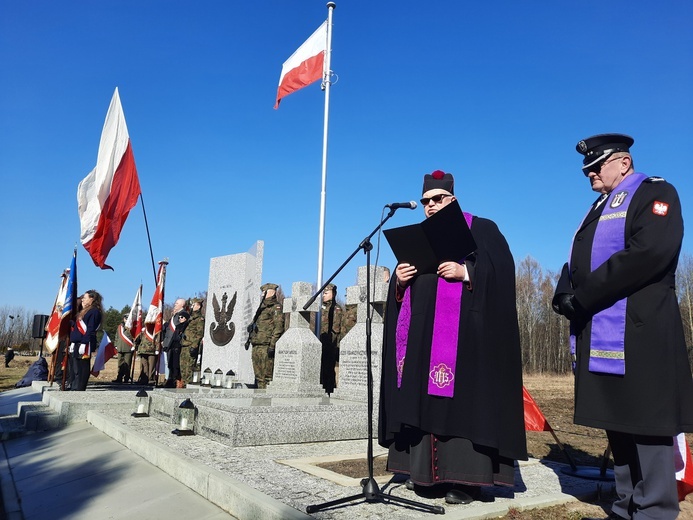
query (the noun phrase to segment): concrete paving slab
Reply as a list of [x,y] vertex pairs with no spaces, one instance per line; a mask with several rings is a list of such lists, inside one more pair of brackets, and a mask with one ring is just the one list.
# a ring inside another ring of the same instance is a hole
[[235,518],[171,477],[145,461],[117,442],[85,422],[53,432],[44,432],[4,442],[3,457],[7,470],[2,476],[3,487],[8,478],[16,474],[22,477],[14,480],[14,487],[24,520],[43,520],[48,517],[54,520],[122,520],[136,518],[192,518],[210,520],[231,520]]

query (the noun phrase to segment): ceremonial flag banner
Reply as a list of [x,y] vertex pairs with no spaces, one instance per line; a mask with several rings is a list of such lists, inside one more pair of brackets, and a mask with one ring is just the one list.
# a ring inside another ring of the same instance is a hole
[[683,501],[687,495],[693,492],[693,462],[690,449],[687,443],[684,432],[674,438],[674,450],[676,474],[678,497],[679,501]]
[[77,290],[76,253],[75,248],[70,268],[65,270],[61,276],[61,282],[57,296],[46,328],[47,332],[45,343],[47,350],[52,353],[59,345],[60,337],[69,334],[69,318],[72,313]]
[[324,62],[327,43],[327,20],[283,63],[278,87],[276,103],[274,109],[278,108],[282,98],[322,78],[324,74]]
[[110,251],[117,243],[122,229],[130,210],[134,207],[141,192],[128,132],[117,88],[116,88],[106,116],[99,147],[96,166],[79,184],[77,193],[79,214],[81,226],[81,242],[97,266],[103,269],[113,269],[104,263]]
[[526,431],[552,431],[551,427],[535,401],[524,386],[523,387],[524,415]]
[[160,262],[157,277],[157,285],[144,322],[144,330],[145,334],[150,341],[153,340],[157,333],[161,333],[163,318],[163,308],[164,288],[167,262]]
[[117,351],[106,332],[104,332],[99,348],[97,352],[91,373],[94,377],[98,377],[100,371],[104,369],[105,363],[113,357],[117,355]]
[[143,329],[142,297],[142,286],[141,284],[137,292],[130,311],[125,323],[125,328],[129,330],[134,340],[138,338]]

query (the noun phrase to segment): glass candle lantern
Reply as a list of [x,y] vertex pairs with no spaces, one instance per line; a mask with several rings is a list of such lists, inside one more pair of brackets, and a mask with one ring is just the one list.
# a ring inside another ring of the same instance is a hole
[[187,398],[179,405],[180,419],[179,427],[171,432],[174,434],[180,436],[194,435],[195,407],[191,400]]
[[237,380],[235,372],[232,371],[234,370],[230,370],[225,374],[224,381],[224,387],[228,389],[231,389],[236,387],[236,382]]
[[148,417],[149,400],[149,396],[145,390],[139,390],[136,395],[135,412],[131,414],[134,417]]
[[221,369],[217,369],[214,374],[213,379],[213,386],[218,387],[222,387],[224,380],[224,375],[222,370]]

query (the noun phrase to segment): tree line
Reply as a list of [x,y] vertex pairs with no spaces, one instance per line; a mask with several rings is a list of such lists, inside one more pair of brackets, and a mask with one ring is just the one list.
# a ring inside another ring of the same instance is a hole
[[[530,255],[516,265],[516,297],[524,373],[564,374],[571,371],[571,362],[569,347],[569,326],[567,320],[553,311],[551,304],[556,284],[560,273],[544,269]],[[20,307],[1,306],[0,311],[0,348],[4,351],[10,346],[19,351],[38,351],[40,342],[32,338],[33,316],[37,313]],[[679,260],[676,279],[676,290],[679,301],[689,359],[693,363],[693,256],[684,253]],[[119,310],[111,307],[104,312],[102,328],[113,339],[124,314],[131,308],[127,305]],[[173,303],[164,305],[164,320],[169,319]],[[206,291],[201,291],[194,296],[206,298]]]

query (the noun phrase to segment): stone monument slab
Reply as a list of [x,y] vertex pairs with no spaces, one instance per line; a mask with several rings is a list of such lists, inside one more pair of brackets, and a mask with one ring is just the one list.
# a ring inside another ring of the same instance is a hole
[[258,241],[248,252],[211,258],[205,322],[205,328],[202,364],[202,370],[209,368],[213,372],[220,370],[225,374],[230,370],[234,371],[239,382],[246,384],[253,384],[255,379],[252,364],[251,351],[243,348],[248,335],[246,327],[252,321],[255,310],[259,304],[261,295],[260,289],[262,273],[264,245],[264,241]]

